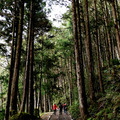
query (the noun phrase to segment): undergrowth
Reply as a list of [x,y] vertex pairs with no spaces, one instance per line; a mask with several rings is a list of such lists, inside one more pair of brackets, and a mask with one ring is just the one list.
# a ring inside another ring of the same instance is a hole
[[[104,93],[97,92],[96,95],[96,103],[90,105],[91,104],[88,104],[89,106],[88,111],[90,116],[91,117],[87,119],[90,120],[120,120],[120,66],[119,61],[113,61],[113,65],[108,69],[106,66],[102,71],[102,75],[104,86]],[[75,102],[70,108],[70,112],[74,120],[80,120],[80,117],[79,104]]]
[[0,120],[4,120],[4,118],[5,110],[0,110]]
[[[89,113],[91,110],[91,117],[87,120],[120,120],[120,93],[119,95],[120,91],[120,66],[117,60],[117,65],[115,64],[116,60],[113,65],[110,69],[104,69],[103,72],[104,91],[106,91],[102,94],[100,95],[102,96],[97,99],[97,103],[94,105],[96,106],[92,105],[89,107]],[[99,96],[99,92],[97,95]]]

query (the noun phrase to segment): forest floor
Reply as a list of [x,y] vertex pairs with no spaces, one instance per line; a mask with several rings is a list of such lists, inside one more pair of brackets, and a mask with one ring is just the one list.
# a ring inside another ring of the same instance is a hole
[[49,112],[41,116],[42,120],[72,120],[71,116],[69,115],[71,114],[67,114],[63,112],[62,111],[62,115],[59,114],[59,111],[57,111],[55,116],[55,114],[52,113],[54,112]]

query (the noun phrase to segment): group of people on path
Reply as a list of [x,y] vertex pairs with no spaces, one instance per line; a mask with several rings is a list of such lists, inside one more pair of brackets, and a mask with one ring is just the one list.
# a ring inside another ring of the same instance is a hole
[[60,114],[62,114],[62,109],[64,109],[64,113],[68,114],[67,113],[67,106],[65,102],[62,106],[61,102],[59,102],[59,108],[58,108],[56,104],[53,105],[54,114],[56,115],[56,110],[59,109],[59,111]]

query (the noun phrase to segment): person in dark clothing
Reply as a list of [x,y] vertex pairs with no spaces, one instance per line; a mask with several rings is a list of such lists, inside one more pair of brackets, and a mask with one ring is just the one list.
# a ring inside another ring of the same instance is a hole
[[67,115],[67,108],[68,110],[67,104],[65,104],[65,112]]
[[63,106],[64,110],[64,114],[65,112],[65,108],[66,104],[64,102]]
[[63,104],[64,112],[65,113],[67,114],[67,107],[66,103]]
[[61,100],[60,99],[58,104],[60,105],[61,104]]
[[63,107],[61,103],[59,105],[60,114],[62,114],[62,109]]

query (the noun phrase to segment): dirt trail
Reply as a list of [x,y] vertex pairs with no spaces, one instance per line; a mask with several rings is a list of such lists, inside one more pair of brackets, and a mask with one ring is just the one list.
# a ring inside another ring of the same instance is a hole
[[61,113],[60,115],[58,110],[55,116],[55,114],[52,115],[50,120],[72,120],[69,114],[67,114],[63,112],[62,111],[62,115]]
[[49,112],[41,116],[42,120],[72,120],[72,119],[69,114],[67,114],[63,112],[61,113],[63,114],[59,114],[59,111],[57,111],[55,116],[55,114],[52,113],[54,112]]

